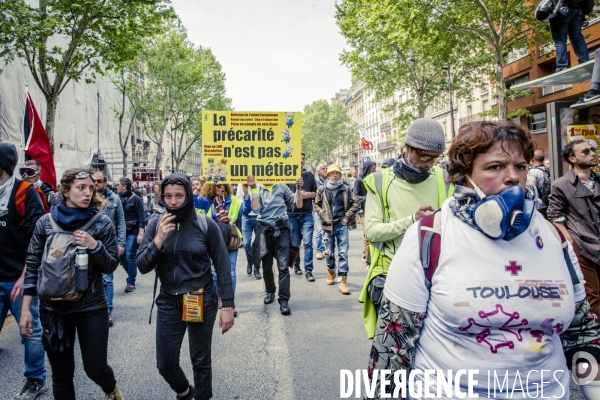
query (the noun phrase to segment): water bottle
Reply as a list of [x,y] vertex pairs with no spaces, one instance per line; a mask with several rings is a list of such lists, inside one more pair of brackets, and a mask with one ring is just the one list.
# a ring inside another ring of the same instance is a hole
[[76,279],[75,283],[76,285],[77,291],[82,292],[88,289],[88,260],[87,247],[83,246],[77,246],[76,257],[75,259],[76,263],[77,272],[76,273]]

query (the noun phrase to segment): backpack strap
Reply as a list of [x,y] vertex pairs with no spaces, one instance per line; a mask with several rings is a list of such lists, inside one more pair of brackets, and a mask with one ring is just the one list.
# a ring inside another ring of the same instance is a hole
[[[206,218],[206,216],[202,214],[196,213],[198,223],[201,231],[206,237],[208,228]],[[155,269],[155,277],[153,293],[153,297],[150,314],[149,319],[149,324],[151,324],[152,315],[153,309],[155,302],[157,288],[158,282],[158,274]],[[162,214],[157,221],[157,226],[159,226],[163,216]]]
[[24,226],[26,213],[26,195],[27,191],[32,184],[28,182],[21,180],[18,184],[17,189],[15,195],[15,203],[16,209],[18,213],[21,218],[20,227]]
[[568,241],[560,229],[553,223],[549,221],[545,220],[547,222],[555,236],[561,243],[563,252],[563,256],[568,268],[571,278],[573,286],[580,283],[580,281],[574,267],[571,261],[568,251],[568,246],[569,242]]
[[441,248],[441,214],[439,211],[435,213],[427,215],[419,221],[419,251],[421,263],[424,270],[426,281],[425,283],[428,289],[430,289],[433,276],[438,267]]

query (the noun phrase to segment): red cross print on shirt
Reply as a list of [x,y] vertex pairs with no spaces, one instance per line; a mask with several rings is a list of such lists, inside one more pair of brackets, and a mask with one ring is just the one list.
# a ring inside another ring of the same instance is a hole
[[517,262],[515,261],[511,261],[510,260],[509,265],[505,266],[505,271],[507,271],[511,272],[511,276],[517,276],[519,271],[522,271],[522,266],[517,264]]

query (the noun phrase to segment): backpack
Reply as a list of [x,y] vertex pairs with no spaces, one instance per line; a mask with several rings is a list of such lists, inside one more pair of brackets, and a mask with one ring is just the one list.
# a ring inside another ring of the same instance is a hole
[[556,16],[564,0],[540,0],[535,10],[534,15],[536,19],[541,22],[547,22],[551,19]]
[[[418,229],[420,233],[419,240],[419,250],[420,258],[426,279],[425,284],[429,290],[431,287],[432,279],[438,267],[441,249],[441,214],[439,211],[435,213],[427,215],[420,220]],[[546,221],[554,234],[561,243],[563,251],[563,256],[569,271],[573,285],[579,284],[580,282],[572,262],[568,253],[568,242],[563,234],[553,223]]]
[[[46,240],[42,260],[38,272],[37,292],[41,301],[47,304],[59,304],[67,302],[75,302],[79,301],[86,289],[77,286],[78,279],[77,274],[80,273],[75,264],[77,245],[74,240],[73,231],[67,231],[58,226],[49,214],[49,220],[52,226],[52,231]],[[98,213],[91,218],[78,230],[87,231],[102,214]],[[88,272],[88,280],[92,275]]]
[[537,166],[533,168],[543,171],[543,181],[537,183],[537,189],[539,198],[546,208],[549,204],[549,196],[551,192],[551,183],[550,172],[548,168],[544,166]]
[[[21,218],[20,227],[24,226],[26,214],[26,195],[29,188],[34,185],[29,182],[21,181],[18,184],[17,189],[15,193],[15,206],[18,213]],[[34,186],[34,187],[40,196],[45,213],[49,213],[50,211],[47,202],[47,196],[43,193],[42,189]]]

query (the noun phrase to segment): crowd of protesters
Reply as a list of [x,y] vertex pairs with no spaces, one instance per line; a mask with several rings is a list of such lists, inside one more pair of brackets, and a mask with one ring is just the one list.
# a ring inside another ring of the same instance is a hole
[[[40,164],[28,160],[19,170],[16,147],[0,142],[0,240],[15,244],[0,248],[0,328],[10,310],[19,324],[24,343],[25,384],[15,399],[33,399],[47,391],[45,353],[50,361],[55,399],[74,399],[75,337],[87,376],[101,388],[107,399],[124,399],[107,359],[109,329],[113,324],[114,272],[120,262],[127,274],[125,293],[135,291],[137,270],[144,274],[154,271],[161,284],[157,298],[156,353],[158,371],[180,399],[211,399],[211,337],[216,319],[224,334],[234,326],[238,250],[244,248],[247,275],[265,281],[264,305],[278,301],[281,315],[292,314],[290,270],[314,283],[315,260],[324,260],[328,285],[336,284],[341,295],[349,295],[349,232],[362,224],[362,261],[369,268],[358,300],[365,304],[363,316],[367,337],[373,340],[368,365],[371,379],[375,370],[437,370],[480,369],[478,393],[487,392],[486,371],[502,367],[511,379],[522,370],[560,369],[583,361],[572,355],[581,350],[600,358],[600,329],[596,316],[600,310],[600,186],[594,168],[597,164],[596,147],[582,139],[572,139],[561,153],[570,170],[552,183],[544,152],[535,149],[530,133],[511,123],[480,122],[463,125],[446,155],[445,135],[439,122],[421,117],[408,127],[402,154],[378,166],[369,160],[359,170],[345,174],[337,164],[319,163],[314,173],[305,167],[305,153],[301,157],[302,173],[293,184],[257,183],[253,175],[236,188],[176,173],[155,184],[139,186],[126,176],[110,186],[104,172],[73,168],[64,173],[56,190],[39,179]],[[89,264],[84,287],[71,299],[48,296],[44,275],[67,251],[74,251],[68,269]],[[185,332],[191,337],[192,383],[178,363]],[[587,399],[598,398],[598,380],[581,387]],[[546,384],[547,391],[557,394],[561,385],[569,385],[566,375]],[[532,340],[543,350],[536,358],[529,355]],[[543,282],[555,282],[565,290],[556,293]],[[507,338],[517,319],[521,321],[519,333]],[[376,396],[397,389],[391,381]],[[488,325],[489,315],[507,315]]]

